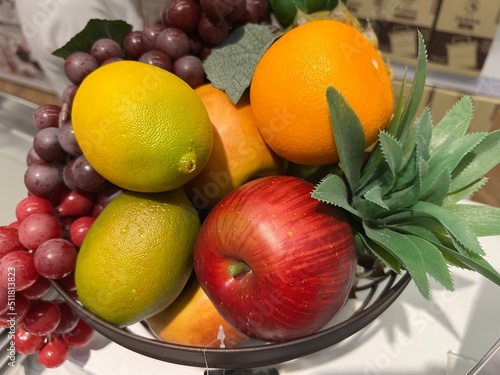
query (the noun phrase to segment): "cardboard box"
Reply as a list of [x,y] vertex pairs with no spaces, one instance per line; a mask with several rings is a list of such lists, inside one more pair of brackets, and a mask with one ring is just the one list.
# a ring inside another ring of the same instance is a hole
[[364,27],[369,20],[372,25],[377,20],[380,3],[380,0],[347,0],[346,6],[350,13],[358,19]]
[[483,66],[493,41],[497,28],[500,15],[500,2],[496,0],[443,0],[433,35],[431,46],[429,50],[429,61],[434,68],[444,68],[449,72],[473,76],[479,74]]
[[[426,85],[423,92],[421,101],[418,109],[416,115],[417,119],[421,114],[425,107],[429,105],[431,97],[433,91],[433,87]],[[399,99],[399,95],[401,91],[402,83],[400,80],[394,80],[392,84],[394,94],[395,106],[396,106]],[[411,89],[411,82],[406,82],[404,95],[407,102]]]
[[427,45],[429,45],[431,40],[434,26],[440,3],[440,0],[381,0],[379,7],[377,18],[377,33],[379,40],[379,49],[388,55],[392,61],[406,63],[409,61],[414,62],[417,56],[418,48],[417,30],[421,32]]

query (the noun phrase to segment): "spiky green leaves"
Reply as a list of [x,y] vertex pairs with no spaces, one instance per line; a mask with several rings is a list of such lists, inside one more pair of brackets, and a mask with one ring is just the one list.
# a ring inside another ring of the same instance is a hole
[[500,274],[483,258],[484,254],[477,237],[500,234],[500,208],[458,203],[473,193],[485,183],[484,174],[500,162],[500,131],[485,133],[467,133],[473,112],[471,98],[463,97],[434,127],[428,107],[415,119],[425,85],[426,71],[426,52],[423,38],[419,34],[419,55],[415,74],[408,100],[404,101],[405,77],[396,111],[387,129],[380,132],[378,144],[364,162],[364,134],[356,114],[338,91],[330,86],[326,94],[343,176],[327,175],[311,193],[314,198],[343,208],[349,216],[362,247],[359,251],[370,253],[398,273],[405,269],[409,272],[423,296],[428,299],[431,294],[429,280],[430,276],[450,291],[454,288],[449,266],[456,266],[476,271],[500,286]]

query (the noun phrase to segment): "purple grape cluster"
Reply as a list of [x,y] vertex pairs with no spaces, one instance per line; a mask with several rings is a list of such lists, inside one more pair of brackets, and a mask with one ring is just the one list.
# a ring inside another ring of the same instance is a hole
[[263,23],[269,20],[268,0],[171,0],[162,13],[162,23],[149,25],[141,31],[132,31],[125,38],[123,47],[111,39],[97,39],[89,52],[74,52],[64,62],[65,74],[71,83],[62,94],[62,105],[43,104],[34,111],[33,124],[37,132],[26,158],[27,168],[23,179],[29,195],[16,206],[16,221],[8,225],[0,226],[0,325],[9,329],[17,352],[25,354],[38,353],[39,362],[47,368],[57,367],[65,361],[71,348],[86,345],[91,339],[93,330],[75,314],[64,300],[50,297],[52,288],[51,280],[56,280],[73,299],[78,299],[73,276],[79,249],[89,229],[103,208],[123,191],[98,174],[84,156],[75,137],[71,121],[70,110],[76,91],[85,77],[100,66],[124,59],[140,61],[160,67],[175,74],[194,88],[207,82],[202,63],[213,47],[224,41],[233,29],[246,23]]
[[171,72],[185,81],[194,88],[206,83],[206,77],[203,67],[203,61],[210,53],[211,49],[226,40],[231,30],[247,23],[269,23],[269,9],[268,0],[172,0],[164,9],[162,13],[162,22],[148,25],[141,31],[133,31],[126,35],[123,44],[123,49],[114,41],[106,38],[95,41],[90,52],[76,52],[70,55],[65,61],[65,73],[69,80],[75,85],[68,88],[65,97],[70,101],[75,89],[89,73],[98,67],[122,59],[134,60],[154,65]]

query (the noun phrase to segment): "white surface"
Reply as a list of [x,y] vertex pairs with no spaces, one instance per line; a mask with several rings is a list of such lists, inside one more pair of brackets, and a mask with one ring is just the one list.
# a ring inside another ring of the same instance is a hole
[[29,43],[31,51],[41,65],[46,75],[53,84],[55,93],[61,95],[63,91],[70,83],[64,73],[62,59],[51,55],[53,51],[65,45],[72,37],[83,29],[89,20],[93,18],[115,20],[123,20],[132,25],[134,29],[142,29],[142,20],[135,7],[133,1],[117,0],[73,0],[69,1],[25,0],[16,0],[16,6],[24,35]]
[[[347,374],[412,374],[445,375],[448,351],[452,351],[477,360],[500,338],[499,314],[500,310],[500,288],[477,274],[454,268],[453,273],[457,291],[453,294],[435,285],[433,298],[428,301],[422,298],[412,282],[397,301],[373,323],[364,330],[338,345],[309,356],[276,366],[282,374],[296,375]],[[80,365],[83,373],[95,375],[121,374],[125,375],[174,373],[178,375],[203,374],[203,369],[169,364],[134,353],[98,335],[88,347],[73,351],[70,362],[55,370],[44,370],[31,359],[26,361],[24,366],[18,370],[18,374],[75,375],[78,370],[74,363]],[[23,178],[25,167],[25,156],[31,145],[30,137],[21,132],[0,126],[0,163],[3,180],[0,190],[1,208],[0,215],[0,225],[7,225],[15,219],[14,210],[18,201],[26,196]],[[496,269],[500,269],[500,236],[481,239],[482,245],[489,256],[489,260]]]

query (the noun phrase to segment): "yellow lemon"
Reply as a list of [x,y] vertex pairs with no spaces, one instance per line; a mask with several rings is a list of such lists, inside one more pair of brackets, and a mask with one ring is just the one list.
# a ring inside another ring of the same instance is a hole
[[102,66],[86,77],[77,90],[72,107],[71,117],[76,138],[84,154],[93,168],[105,178],[124,189],[141,192],[160,192],[174,189],[182,185],[194,177],[204,168],[211,153],[213,136],[211,124],[203,102],[190,86],[172,73],[151,65],[135,61],[120,61]]
[[159,193],[147,193],[125,192],[107,205],[90,228],[79,251],[75,272],[75,281],[79,299],[86,308],[98,316],[118,326],[126,326],[147,318],[161,311],[177,298],[189,279],[193,267],[192,254],[195,240],[200,228],[200,221],[197,213],[181,187],[167,192]]

